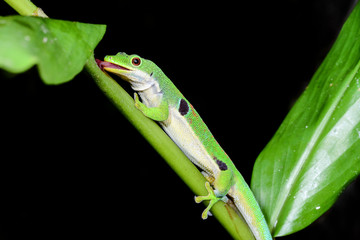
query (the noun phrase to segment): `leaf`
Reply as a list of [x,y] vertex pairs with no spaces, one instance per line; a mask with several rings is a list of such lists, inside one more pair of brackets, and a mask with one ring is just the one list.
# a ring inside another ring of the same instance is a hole
[[252,187],[266,217],[273,236],[281,236],[290,234],[305,228],[331,207],[345,186],[359,174],[360,170],[360,61],[360,4],[358,4],[344,25],[334,45],[326,58],[313,77],[309,85],[290,112],[272,139],[259,156],[255,164],[252,180]]
[[106,26],[104,25],[99,25],[65,21],[34,17],[13,16],[7,17],[0,17],[0,67],[12,73],[20,73],[25,71],[37,64],[41,78],[47,84],[60,84],[69,81],[81,71],[86,61],[104,35]]

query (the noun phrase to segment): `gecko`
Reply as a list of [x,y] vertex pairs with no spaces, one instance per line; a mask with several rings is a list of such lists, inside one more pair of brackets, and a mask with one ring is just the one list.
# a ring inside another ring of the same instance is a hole
[[256,240],[271,240],[272,237],[266,221],[261,209],[248,185],[229,157],[218,143],[198,113],[190,103],[156,64],[151,61],[134,54],[130,55],[121,52],[117,54],[105,56],[104,61],[97,60],[98,65],[101,69],[119,76],[121,78],[129,83],[134,91],[135,106],[146,116],[151,119],[158,122],[167,134],[193,163],[203,170],[203,174],[207,181],[205,185],[209,195],[203,196],[196,196],[195,201],[199,203],[205,200],[209,200],[209,204],[202,213],[202,218],[206,219],[210,213],[210,209],[219,201],[227,202],[229,196],[230,197],[250,228]]

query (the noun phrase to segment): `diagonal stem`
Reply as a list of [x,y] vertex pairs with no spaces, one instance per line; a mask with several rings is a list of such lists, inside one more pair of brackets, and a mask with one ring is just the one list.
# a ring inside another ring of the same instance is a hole
[[[206,180],[196,167],[194,166],[177,146],[155,122],[147,118],[139,111],[135,108],[133,99],[126,92],[116,81],[100,70],[95,61],[93,55],[91,55],[84,67],[92,77],[97,85],[108,98],[153,147],[196,195],[206,195],[205,184]],[[222,202],[214,205],[212,212],[217,219],[234,239],[245,240],[254,240],[253,236],[247,224],[232,207]],[[16,10],[19,14],[27,16],[35,16],[48,17],[45,13],[28,0],[5,0],[8,4]],[[177,211],[176,206],[173,211]]]

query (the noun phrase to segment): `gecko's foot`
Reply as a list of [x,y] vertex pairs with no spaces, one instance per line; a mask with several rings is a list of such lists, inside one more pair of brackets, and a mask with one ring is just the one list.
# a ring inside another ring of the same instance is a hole
[[135,107],[140,110],[142,109],[142,103],[141,103],[138,95],[135,91],[134,95]]
[[195,197],[195,201],[196,203],[200,203],[205,200],[209,200],[210,201],[209,204],[203,212],[202,215],[202,219],[206,220],[209,215],[211,216],[210,209],[220,200],[222,200],[222,198],[217,197],[209,182],[207,182],[206,181],[205,186],[208,192],[208,195],[204,196],[197,196]]

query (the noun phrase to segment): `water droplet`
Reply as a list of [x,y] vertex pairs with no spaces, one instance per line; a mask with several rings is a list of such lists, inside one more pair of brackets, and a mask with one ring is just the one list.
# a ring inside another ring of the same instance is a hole
[[40,27],[43,33],[46,34],[49,32],[49,31],[45,25],[41,25]]

